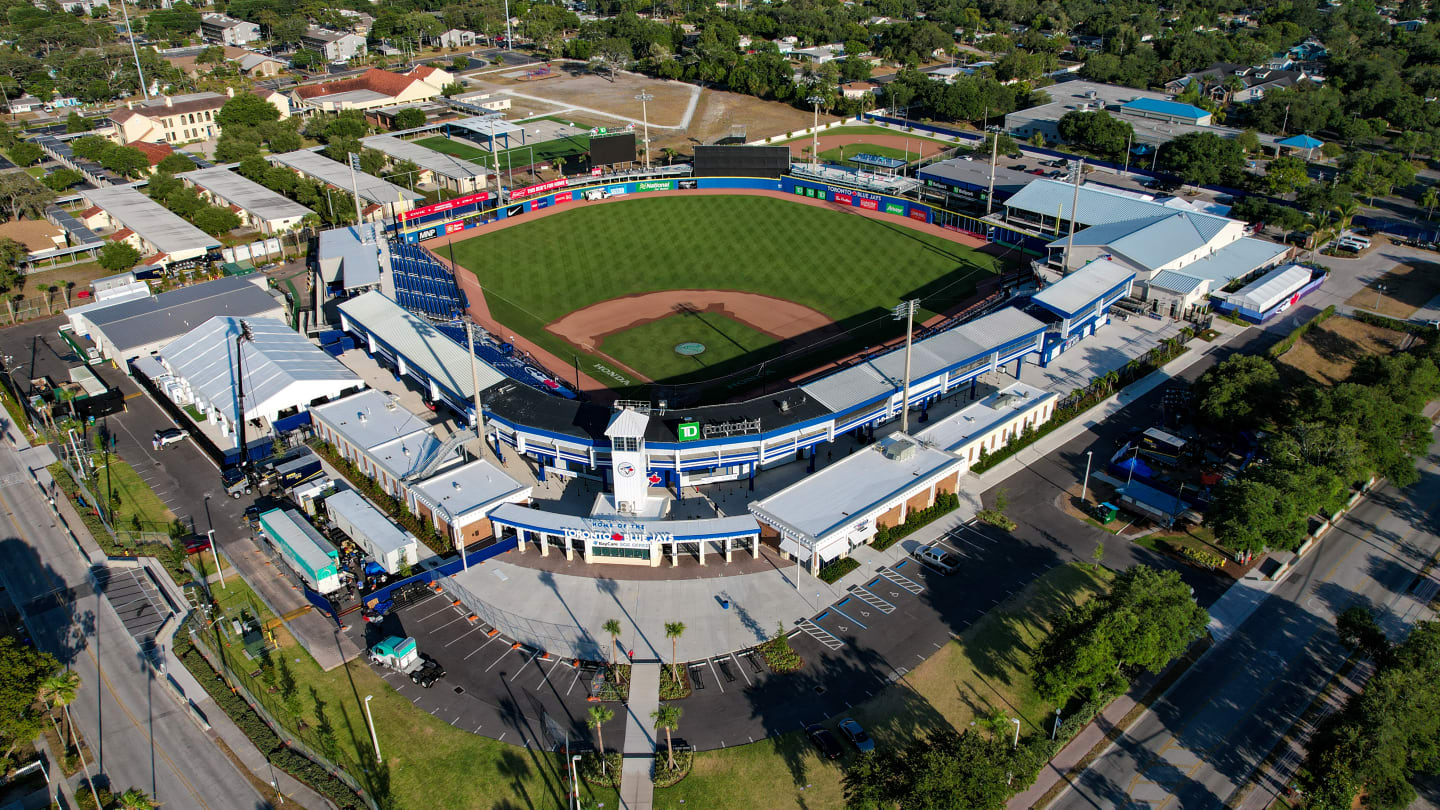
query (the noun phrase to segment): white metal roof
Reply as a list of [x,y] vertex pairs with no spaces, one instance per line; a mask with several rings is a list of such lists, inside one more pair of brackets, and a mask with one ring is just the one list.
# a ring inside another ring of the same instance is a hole
[[1229,297],[1230,302],[1250,310],[1263,313],[1282,302],[1286,298],[1293,294],[1311,280],[1312,274],[1310,269],[1297,264],[1290,264],[1271,271]]
[[605,431],[606,437],[626,437],[643,438],[649,422],[649,416],[631,408],[624,408],[613,415]]
[[498,117],[486,115],[487,116],[476,116],[449,122],[451,126],[460,127],[491,138],[524,132],[524,127],[510,123]]
[[386,394],[372,389],[338,400],[321,404],[310,409],[312,420],[327,426],[351,445],[362,450],[395,478],[402,479],[430,462],[443,445],[429,425],[411,413]]
[[[1045,327],[1042,322],[1011,306],[991,314],[915,342],[912,349],[912,380],[920,380],[946,369],[978,360],[1028,335],[1042,332]],[[838,413],[893,393],[903,385],[904,353],[898,350],[874,357],[845,369],[802,385],[802,390],[829,409]]]
[[321,536],[298,512],[292,509],[273,509],[260,515],[258,519],[275,540],[282,542],[297,555],[312,575],[334,565],[339,551]]
[[951,452],[957,452],[977,438],[988,435],[996,426],[1014,419],[1016,413],[1029,410],[1057,396],[1053,393],[1022,383],[1017,382],[996,391],[918,433],[916,438]]
[[412,546],[416,541],[414,537],[397,526],[355,491],[346,489],[337,492],[325,498],[325,508],[329,513],[344,515],[352,525],[363,528],[364,535],[383,555]]
[[287,198],[282,195],[225,168],[218,167],[183,173],[180,177],[209,192],[225,202],[242,208],[256,218],[267,222],[290,219],[299,219],[313,212],[308,208]]
[[204,254],[211,248],[219,246],[219,241],[132,187],[106,187],[85,190],[82,195],[93,204],[103,209],[110,217],[137,234],[159,252],[183,258]]
[[382,266],[389,267],[389,242],[381,235],[378,223],[367,223],[322,231],[319,236],[317,261],[322,278],[328,285],[342,279],[344,289],[348,290],[380,284]]
[[848,532],[853,524],[874,517],[873,512],[895,499],[921,487],[928,488],[934,481],[959,467],[962,461],[947,452],[897,433],[888,438],[914,444],[914,452],[907,458],[888,458],[883,451],[883,443],[873,444],[809,476],[771,496],[750,504],[749,509],[763,522],[821,543],[832,533]]
[[426,148],[417,144],[387,135],[376,135],[362,140],[364,146],[375,149],[395,159],[408,161],[422,168],[443,176],[457,180],[468,180],[486,177],[488,173],[483,167],[465,160]]
[[236,368],[233,347],[240,332],[241,318],[219,316],[211,319],[165,346],[160,353],[164,363],[176,377],[186,382],[195,394],[231,418],[237,413],[236,386],[242,370],[247,405],[245,418],[250,419],[269,411],[305,405],[318,396],[317,387],[343,388],[363,384],[358,376],[280,321],[270,318],[245,319],[254,338],[241,344],[241,368]]
[[1107,259],[1099,259],[1089,263],[1034,295],[1033,300],[1065,317],[1070,317],[1092,306],[1100,297],[1116,287],[1135,277],[1134,272]]
[[[349,190],[352,182],[351,169],[346,165],[309,150],[301,150],[267,157],[270,161],[296,170],[305,175],[321,181],[338,189]],[[388,205],[404,200],[414,201],[422,199],[421,195],[389,182],[362,172],[354,172],[354,182],[362,199],[375,204]]]
[[[677,540],[692,538],[740,537],[758,534],[760,529],[752,515],[743,514],[721,517],[690,520],[655,520],[640,518],[620,518],[625,523],[637,527],[649,534],[671,534]],[[583,532],[600,531],[610,532],[616,520],[602,516],[592,519],[581,516],[538,510],[516,504],[507,503],[497,506],[490,514],[491,519],[509,525],[530,528],[562,537],[567,530]]]
[[[466,347],[439,332],[428,322],[412,314],[376,291],[371,291],[339,304],[341,314],[363,327],[365,332],[382,342],[403,357],[407,363],[465,401],[472,401],[475,392],[471,379],[471,364]],[[506,380],[506,376],[476,357],[479,386],[481,390]]]
[[411,487],[420,500],[447,517],[447,521],[453,523],[475,511],[502,501],[511,501],[520,497],[528,497],[531,488],[522,484],[488,461],[476,460],[469,463],[440,472]]
[[[1094,185],[1082,184],[1079,190],[1077,226],[1087,226],[1138,219],[1173,212],[1162,204]],[[1061,219],[1068,222],[1075,193],[1073,184],[1049,179],[1036,179],[1004,202],[1005,207],[1017,209],[1048,217],[1055,217],[1058,213]]]

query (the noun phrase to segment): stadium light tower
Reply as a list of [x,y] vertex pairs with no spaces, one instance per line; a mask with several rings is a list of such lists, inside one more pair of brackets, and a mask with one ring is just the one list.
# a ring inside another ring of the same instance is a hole
[[1070,164],[1073,185],[1072,204],[1070,226],[1062,262],[1062,275],[1069,275],[1069,264],[1074,234],[1077,222],[1078,206],[1078,194],[1083,177],[1084,160],[1077,160]]
[[913,328],[913,315],[918,307],[919,299],[909,299],[896,306],[893,310],[894,320],[906,320],[906,338],[904,376],[902,392],[901,413],[902,420],[901,433],[908,435],[908,421],[909,399],[911,376],[911,359]]
[[815,169],[818,161],[818,114],[819,106],[826,100],[817,94],[809,96],[806,101],[812,104],[814,108],[814,123],[812,131],[811,169]]
[[646,92],[642,92],[633,97],[642,103],[642,110],[643,132],[645,144],[645,167],[647,171],[651,168],[650,147],[650,141],[648,133],[648,113],[647,102],[654,99],[653,94]]

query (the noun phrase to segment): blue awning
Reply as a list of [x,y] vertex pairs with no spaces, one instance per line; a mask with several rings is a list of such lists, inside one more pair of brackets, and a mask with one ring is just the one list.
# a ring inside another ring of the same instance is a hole
[[1309,135],[1301,134],[1278,141],[1278,145],[1291,148],[1302,149],[1313,149],[1322,147],[1325,143]]

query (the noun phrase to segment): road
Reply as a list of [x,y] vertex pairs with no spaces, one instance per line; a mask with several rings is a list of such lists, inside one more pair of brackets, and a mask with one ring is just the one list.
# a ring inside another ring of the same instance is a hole
[[64,532],[12,447],[5,443],[0,458],[0,506],[5,510],[0,538],[0,582],[17,605],[37,645],[77,672],[83,684],[70,711],[93,756],[92,770],[117,790],[137,786],[168,807],[213,810],[252,810],[269,807],[248,780],[181,709],[108,602],[94,591],[89,575],[90,564]]
[[1385,485],[1342,520],[1236,632],[1210,652],[1162,698],[1051,807],[1059,810],[1144,807],[1152,809],[1222,806],[1250,780],[1257,766],[1283,737],[1347,656],[1332,625],[1336,614],[1357,603],[1376,610],[1387,633],[1396,640],[1430,613],[1407,592],[1422,568],[1440,551],[1440,536],[1429,511],[1440,496],[1440,445],[1437,441],[1420,464],[1421,481],[1403,491]]

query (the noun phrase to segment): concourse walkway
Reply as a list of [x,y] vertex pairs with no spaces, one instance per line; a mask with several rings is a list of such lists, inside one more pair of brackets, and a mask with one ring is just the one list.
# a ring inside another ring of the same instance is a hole
[[660,662],[656,660],[637,660],[632,663],[629,699],[626,704],[626,732],[622,752],[623,759],[620,804],[622,810],[651,810],[653,803],[653,769],[656,746],[652,713],[659,708]]

